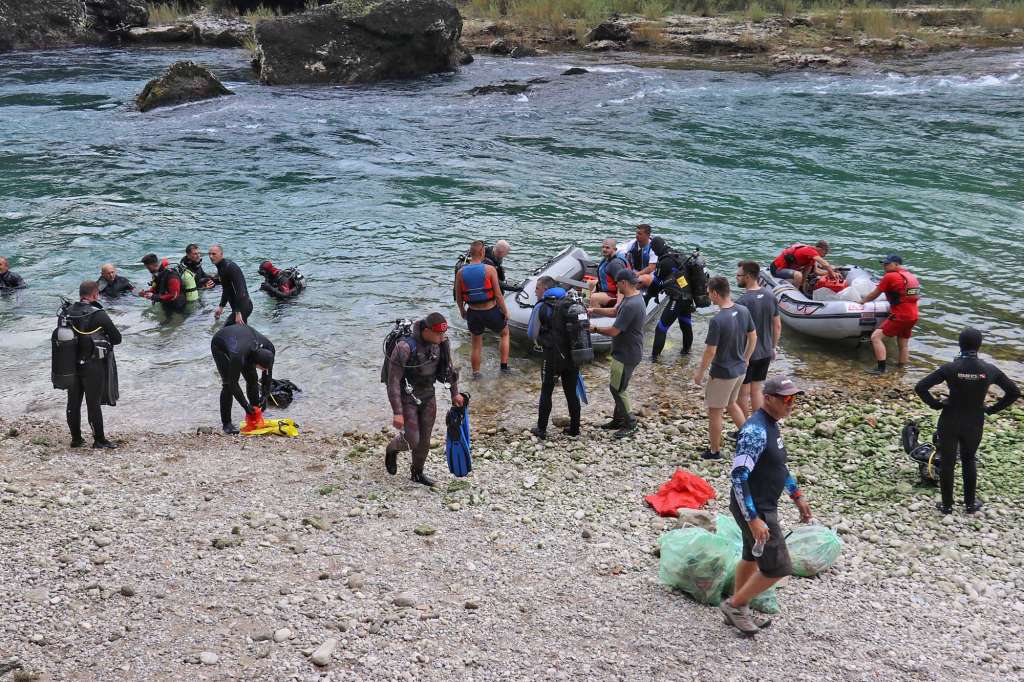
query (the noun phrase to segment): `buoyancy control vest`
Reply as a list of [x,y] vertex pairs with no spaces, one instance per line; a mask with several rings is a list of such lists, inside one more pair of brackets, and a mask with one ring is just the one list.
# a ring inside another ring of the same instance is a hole
[[634,240],[628,254],[628,265],[635,271],[639,271],[645,268],[649,265],[652,244],[649,239],[647,245],[642,247],[638,241]]
[[613,297],[617,296],[617,284],[613,275],[608,272],[610,264],[615,260],[619,260],[624,266],[628,267],[628,262],[621,254],[617,253],[610,259],[603,258],[598,266],[598,290],[605,293]]

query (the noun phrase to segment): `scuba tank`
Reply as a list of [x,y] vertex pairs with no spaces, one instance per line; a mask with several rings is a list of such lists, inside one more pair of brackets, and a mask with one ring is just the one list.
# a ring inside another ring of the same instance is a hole
[[57,325],[51,336],[51,378],[54,389],[66,390],[73,386],[76,379],[78,344],[77,336],[71,326],[68,313],[71,302],[66,299],[62,299],[63,303],[57,315]]
[[182,292],[185,297],[186,303],[196,302],[200,298],[195,275],[190,269],[183,264],[180,263],[172,268],[176,272],[177,272],[182,283]]
[[707,283],[710,277],[706,267],[706,263],[702,256],[699,247],[692,252],[684,264],[686,278],[689,283],[694,304],[698,308],[710,307],[711,301],[708,292]]
[[565,311],[566,323],[570,341],[572,362],[577,367],[592,362],[594,357],[590,328],[589,316],[585,305],[578,292],[572,291],[568,296],[571,302]]

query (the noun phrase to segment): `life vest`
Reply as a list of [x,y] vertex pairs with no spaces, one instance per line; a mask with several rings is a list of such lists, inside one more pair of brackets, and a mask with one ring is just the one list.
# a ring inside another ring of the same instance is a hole
[[608,266],[612,261],[617,259],[628,267],[626,259],[621,254],[617,253],[610,259],[603,259],[598,266],[598,290],[608,294],[613,297],[617,296],[617,285],[614,278],[608,272]]
[[[151,285],[153,289],[155,298],[168,293],[170,280],[176,278],[180,281],[182,280],[176,269],[168,268],[168,260],[164,259],[161,263],[161,267],[155,275]],[[170,301],[159,301],[166,306],[176,310],[183,310],[186,304],[186,300],[183,283],[179,290],[179,295],[174,299]]]
[[647,245],[641,248],[639,242],[634,240],[631,248],[628,254],[628,264],[635,272],[646,268],[649,264],[652,242],[649,240]]
[[897,271],[902,280],[902,286],[898,292],[885,292],[886,297],[892,307],[903,303],[915,303],[919,300],[920,284],[914,275],[908,271],[902,270]]
[[803,248],[807,248],[807,245],[798,243],[791,246],[783,250],[781,254],[773,261],[772,265],[777,269],[798,269],[796,257],[796,251]]
[[485,303],[494,299],[493,285],[487,273],[487,266],[482,263],[470,263],[461,268],[461,293],[463,301],[472,304]]
[[199,300],[199,293],[195,273],[189,268],[180,263],[173,270],[177,273],[182,283],[182,292],[187,303],[195,302]]

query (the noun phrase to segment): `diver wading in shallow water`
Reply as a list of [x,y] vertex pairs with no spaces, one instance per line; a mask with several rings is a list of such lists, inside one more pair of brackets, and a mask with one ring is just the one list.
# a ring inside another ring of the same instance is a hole
[[[211,352],[222,380],[219,408],[223,431],[228,434],[236,434],[240,431],[231,418],[233,397],[249,416],[257,415],[263,396],[269,395],[272,384],[272,373],[276,352],[273,343],[257,331],[246,325],[230,325],[224,327],[215,334],[211,342]],[[244,394],[239,383],[239,378],[245,378],[246,390]],[[262,371],[262,379],[257,375]]]
[[246,281],[243,272],[237,264],[223,256],[223,248],[219,245],[212,245],[209,250],[211,261],[216,265],[222,288],[222,293],[220,302],[214,313],[215,319],[219,320],[226,305],[230,305],[232,313],[224,325],[241,324],[246,324],[253,310],[253,303],[248,293]]
[[[985,417],[1007,408],[1021,396],[1017,385],[995,366],[979,358],[978,353],[983,341],[982,332],[972,328],[964,328],[959,337],[960,356],[952,362],[944,365],[920,381],[915,387],[915,391],[928,406],[941,411],[937,427],[937,446],[940,457],[940,486],[942,499],[936,506],[943,515],[952,513],[954,485],[954,470],[958,451],[961,462],[964,491],[964,504],[966,513],[974,513],[982,509],[982,503],[976,499],[976,483],[977,479],[976,454],[982,438]],[[1004,391],[1004,396],[988,408],[985,403],[989,388],[993,383]],[[943,401],[931,394],[931,388],[946,382],[950,396]]]
[[175,269],[169,267],[166,259],[160,261],[157,255],[150,253],[144,256],[141,261],[154,277],[150,288],[140,293],[142,297],[149,299],[154,303],[159,302],[168,315],[175,312],[184,312],[188,301],[186,296],[185,287],[181,277]]
[[99,290],[95,281],[84,281],[79,288],[80,300],[67,308],[65,321],[68,327],[60,328],[54,333],[56,339],[70,331],[74,337],[75,369],[67,384],[61,385],[68,390],[66,416],[72,439],[70,446],[75,449],[84,445],[81,427],[81,405],[84,397],[87,407],[88,420],[92,430],[95,448],[117,448],[116,444],[106,439],[101,405],[108,390],[108,357],[122,340],[122,335],[98,302]]
[[411,481],[432,487],[434,483],[424,470],[437,410],[434,383],[439,382],[450,385],[452,404],[462,407],[464,400],[458,389],[458,370],[452,365],[450,344],[445,335],[448,325],[446,320],[440,313],[434,312],[406,328],[394,330],[385,343],[386,354],[381,379],[386,384],[388,397],[393,413],[393,426],[400,432],[385,448],[385,464],[387,472],[392,475],[397,474],[397,454],[405,450],[411,450]]
[[100,277],[96,282],[101,295],[108,298],[116,298],[123,294],[134,290],[134,285],[126,278],[117,274],[117,268],[111,263],[107,263],[101,266]]
[[202,265],[202,257],[198,245],[193,243],[186,247],[185,254],[179,262],[181,268],[189,270],[193,275],[195,279],[197,287],[201,289],[209,289],[220,283],[219,277],[210,275],[206,273]]
[[5,256],[0,256],[0,291],[12,290],[17,289],[24,288],[26,284],[23,278],[9,270],[9,265],[8,260]]

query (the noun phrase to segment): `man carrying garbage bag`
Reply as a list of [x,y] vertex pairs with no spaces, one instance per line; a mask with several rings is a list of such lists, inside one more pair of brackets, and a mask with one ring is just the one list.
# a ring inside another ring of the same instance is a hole
[[775,375],[764,383],[765,402],[740,429],[732,473],[732,490],[730,509],[741,530],[743,543],[741,559],[737,565],[733,597],[722,602],[720,607],[728,623],[750,637],[771,623],[768,619],[755,620],[749,605],[750,601],[792,573],[792,565],[778,518],[777,503],[784,488],[800,511],[801,521],[807,524],[812,518],[811,511],[786,463],[787,455],[777,421],[792,414],[797,396],[804,393],[787,376]]

